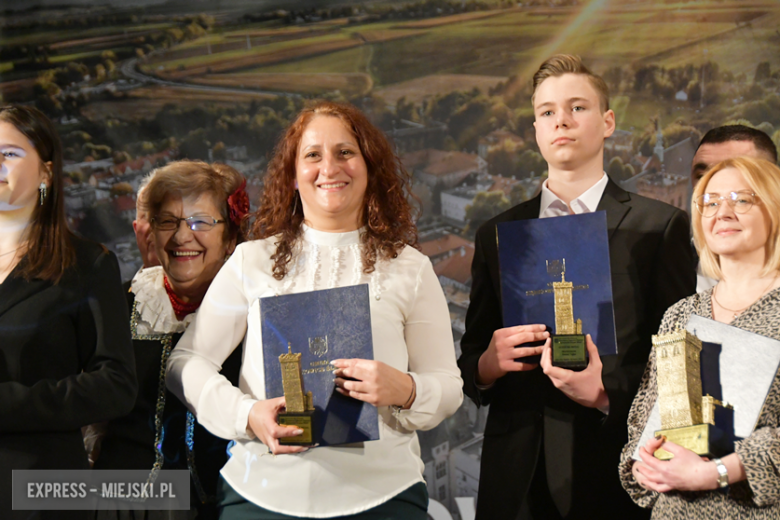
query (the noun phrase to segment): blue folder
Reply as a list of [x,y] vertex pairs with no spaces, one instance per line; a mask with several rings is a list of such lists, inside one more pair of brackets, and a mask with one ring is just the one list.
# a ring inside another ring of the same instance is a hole
[[270,398],[284,395],[282,384],[279,355],[288,353],[288,343],[293,353],[301,353],[304,390],[312,392],[315,411],[315,429],[321,447],[355,443],[379,439],[378,413],[376,407],[358,400],[338,394],[335,389],[332,360],[353,358],[374,359],[368,284],[352,286],[271,297],[260,298],[260,316],[263,347],[266,396]]
[[552,334],[555,330],[555,315],[553,282],[560,282],[565,259],[565,281],[573,283],[572,302],[574,320],[582,319],[582,333],[591,335],[601,355],[617,354],[612,292],[608,237],[605,211],[593,213],[498,223],[497,229],[503,322],[505,327],[526,324],[545,324]]

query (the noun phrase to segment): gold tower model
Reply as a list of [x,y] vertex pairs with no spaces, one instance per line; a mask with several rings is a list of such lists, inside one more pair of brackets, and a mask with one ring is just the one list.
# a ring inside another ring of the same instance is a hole
[[[575,322],[573,318],[573,310],[572,299],[573,283],[565,280],[565,259],[563,259],[561,274],[561,282],[552,282],[554,293],[555,329],[555,333],[559,335],[567,335],[582,334],[582,323],[580,319]],[[548,262],[548,271],[550,266]]]
[[585,337],[582,333],[582,320],[573,320],[573,310],[572,295],[574,288],[572,282],[565,280],[565,259],[546,262],[547,271],[550,276],[561,276],[561,282],[552,282],[554,298],[555,332],[552,338],[552,365],[573,370],[580,370],[586,368],[588,364],[585,342]]
[[[727,439],[723,432],[715,427],[715,415],[721,415],[720,408],[731,413],[730,421],[733,421],[733,408],[708,395],[703,395],[701,376],[701,361],[702,343],[700,339],[686,330],[680,329],[667,334],[651,336],[656,359],[657,370],[656,379],[662,430],[655,433],[663,435],[669,440],[702,455],[714,455],[720,448],[716,445]],[[660,448],[654,455],[663,461],[672,458],[672,454]]]
[[291,344],[288,342],[288,353],[279,355],[279,359],[281,367],[282,383],[285,400],[286,411],[279,413],[278,419],[279,425],[297,426],[305,431],[302,435],[293,437],[284,437],[279,439],[280,444],[289,445],[309,445],[313,443],[313,415],[314,409],[312,392],[305,392],[301,368],[301,353],[292,353]]
[[656,354],[658,395],[663,429],[677,428],[702,423],[702,386],[700,374],[700,358],[702,343],[697,337],[684,330],[680,330],[664,335],[651,337]]

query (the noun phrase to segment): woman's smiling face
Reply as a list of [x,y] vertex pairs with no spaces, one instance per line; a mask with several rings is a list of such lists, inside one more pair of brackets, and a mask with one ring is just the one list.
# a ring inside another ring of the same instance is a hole
[[[737,257],[743,255],[766,249],[766,245],[769,235],[771,223],[765,206],[758,200],[744,213],[736,211],[734,207],[724,201],[720,201],[717,212],[712,217],[702,217],[702,225],[706,242],[711,251],[717,255]],[[709,179],[705,192],[715,198],[722,196],[727,197],[733,192],[752,194],[754,190],[746,181],[740,171],[735,168],[724,168]]]
[[218,223],[207,231],[192,231],[186,222],[178,221],[176,230],[162,230],[157,223],[172,219],[179,219],[197,216],[206,221],[223,219],[213,196],[207,193],[199,196],[183,198],[172,196],[165,199],[158,214],[154,218],[156,223],[152,226],[154,246],[162,266],[174,291],[177,295],[197,301],[201,299],[224,262],[227,255],[235,249],[235,241],[225,241],[225,223]]
[[326,231],[351,231],[360,228],[360,217],[368,181],[367,167],[356,138],[339,117],[327,116],[315,116],[304,130],[299,147],[296,162],[296,177],[306,222],[315,229]]

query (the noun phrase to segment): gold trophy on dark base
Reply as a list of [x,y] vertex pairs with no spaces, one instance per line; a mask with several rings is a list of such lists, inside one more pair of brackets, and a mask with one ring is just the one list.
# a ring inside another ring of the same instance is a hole
[[279,356],[286,407],[286,411],[278,413],[278,424],[285,426],[296,426],[304,431],[300,436],[285,437],[279,438],[279,445],[310,446],[316,443],[314,436],[314,409],[312,392],[304,392],[303,381],[301,367],[301,353],[292,354],[291,345],[288,342],[288,353]]
[[582,322],[579,318],[574,322],[572,300],[573,282],[565,280],[565,259],[561,261],[555,260],[546,262],[548,275],[556,276],[561,275],[561,281],[552,283],[554,295],[555,323],[555,333],[552,337],[552,365],[573,370],[582,370],[588,366],[586,343],[585,337],[582,333]]
[[[702,348],[701,340],[683,328],[667,334],[651,336],[655,352],[657,369],[657,387],[662,429],[655,432],[656,436],[663,435],[668,440],[703,456],[716,457],[733,452],[733,407],[708,395],[703,395],[701,377],[701,364],[700,359]],[[666,450],[659,449],[653,454],[659,459],[666,461],[674,456]]]

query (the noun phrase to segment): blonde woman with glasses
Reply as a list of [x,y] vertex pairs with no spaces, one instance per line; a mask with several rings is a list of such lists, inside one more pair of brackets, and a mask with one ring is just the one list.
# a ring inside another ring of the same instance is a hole
[[[780,340],[780,248],[778,242],[780,218],[780,168],[768,161],[743,157],[720,162],[711,168],[696,186],[693,197],[693,223],[694,239],[704,273],[718,280],[715,287],[682,300],[667,310],[658,334],[669,333],[678,323],[686,323],[693,313],[768,337]],[[667,519],[729,518],[770,519],[780,518],[780,377],[776,376],[754,431],[749,437],[735,443],[735,452],[717,460],[707,460],[684,448],[662,439],[651,439],[640,450],[641,462],[631,458],[657,397],[655,356],[652,352],[639,391],[633,403],[628,424],[629,442],[624,449],[619,470],[623,486],[639,505],[653,509],[652,518]],[[661,446],[675,455],[671,461],[655,460],[653,453]]]

